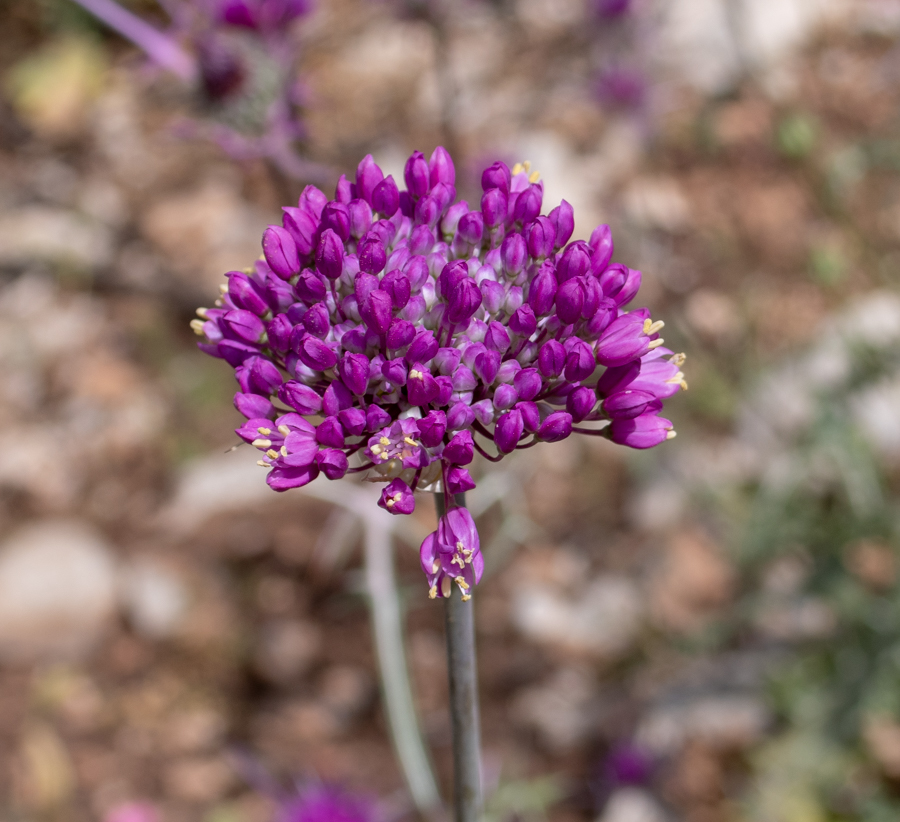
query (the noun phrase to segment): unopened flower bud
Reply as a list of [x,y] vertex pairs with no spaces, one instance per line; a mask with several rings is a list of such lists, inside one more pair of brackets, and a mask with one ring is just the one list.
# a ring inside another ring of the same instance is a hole
[[262,243],[263,251],[266,261],[273,272],[283,279],[288,279],[300,270],[300,266],[298,252],[295,242],[288,231],[279,226],[269,226],[264,233]]
[[408,191],[413,198],[417,199],[423,197],[427,192],[429,188],[429,169],[422,153],[416,150],[407,161],[404,171],[404,177]]
[[566,438],[571,434],[572,428],[572,416],[567,412],[559,411],[550,414],[543,422],[538,430],[537,436],[541,440],[547,442],[555,442]]
[[433,409],[424,417],[418,421],[420,440],[424,446],[431,448],[437,446],[442,440],[447,429],[447,415],[442,411]]
[[399,206],[399,192],[396,184],[390,174],[380,182],[375,188],[372,195],[371,203],[373,210],[382,214],[388,218],[392,217],[396,212]]
[[447,462],[454,465],[466,465],[472,462],[474,455],[474,449],[472,435],[468,430],[463,430],[455,434],[444,448],[442,458]]
[[329,227],[321,235],[316,255],[316,270],[330,280],[335,280],[341,275],[344,255],[344,249],[341,238]]
[[521,234],[516,233],[514,234],[509,234],[505,237],[501,246],[501,257],[505,273],[511,278],[515,277],[524,267],[528,255],[526,243]]
[[278,397],[281,401],[301,414],[307,415],[318,414],[322,409],[322,397],[313,389],[295,380],[289,380],[278,389]]
[[565,246],[574,231],[574,212],[571,205],[567,201],[562,200],[560,205],[552,210],[548,216],[548,218],[555,228],[556,235],[554,245],[557,250]]
[[508,194],[510,188],[511,176],[509,168],[505,163],[499,161],[483,171],[481,180],[483,191],[487,192],[492,189],[499,189]]
[[495,425],[494,434],[494,441],[497,448],[501,453],[509,453],[513,451],[524,433],[524,422],[520,411],[513,409],[502,414]]
[[492,229],[504,223],[506,219],[508,206],[508,195],[502,190],[498,188],[493,188],[486,191],[482,197],[481,204],[484,225],[490,229]]
[[371,205],[374,191],[384,178],[383,172],[375,162],[371,154],[367,154],[359,164],[356,176],[356,195],[361,198]]

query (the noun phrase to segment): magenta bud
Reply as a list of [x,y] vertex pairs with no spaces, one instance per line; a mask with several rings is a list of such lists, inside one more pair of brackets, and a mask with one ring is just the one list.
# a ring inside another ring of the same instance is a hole
[[566,399],[566,409],[572,417],[573,421],[580,422],[586,418],[591,412],[596,404],[596,396],[591,388],[584,386],[579,386],[572,390],[568,395]]
[[262,316],[269,311],[269,305],[266,301],[259,287],[245,273],[234,271],[227,274],[228,282],[228,295],[237,308],[249,311],[258,316]]
[[415,199],[423,197],[427,192],[429,188],[429,178],[430,174],[428,165],[421,152],[415,151],[406,162],[404,170],[404,177],[406,185],[410,195]]
[[351,226],[349,205],[341,202],[330,202],[325,207],[322,214],[321,225],[323,229],[332,229],[343,243],[350,237],[350,230]]
[[224,359],[233,367],[239,367],[248,357],[260,354],[259,353],[258,347],[232,340],[223,340],[211,349],[203,349]]
[[269,226],[263,234],[262,246],[265,259],[272,271],[282,279],[286,280],[299,271],[300,267],[298,252],[295,242],[289,232],[280,226]]
[[473,370],[480,380],[486,385],[491,385],[496,378],[500,367],[501,359],[500,353],[495,351],[485,351],[478,354],[475,360]]
[[438,388],[438,393],[436,398],[433,402],[440,407],[448,405],[454,393],[450,376],[438,376],[434,378]]
[[617,316],[617,307],[614,301],[604,297],[599,303],[594,313],[590,318],[586,326],[586,331],[589,338],[595,339],[601,335]]
[[366,410],[366,430],[370,432],[378,431],[389,425],[391,421],[390,415],[382,408],[374,404],[370,404]]
[[604,224],[597,227],[593,231],[589,241],[589,246],[591,250],[591,265],[594,272],[599,275],[606,269],[614,253],[614,247],[610,227]]
[[408,363],[421,362],[429,362],[437,353],[439,346],[432,332],[428,330],[422,330],[417,333],[406,354],[405,358]]
[[368,237],[360,243],[358,250],[358,254],[360,270],[373,275],[381,272],[384,268],[387,257],[385,248],[381,241],[375,238]]
[[354,280],[354,296],[356,297],[358,304],[362,304],[369,296],[372,292],[378,289],[380,282],[377,277],[369,273],[361,272]]
[[549,265],[545,263],[538,272],[529,287],[528,302],[536,316],[545,316],[552,310],[558,286],[557,281],[552,264]]
[[554,248],[558,250],[566,245],[574,231],[574,212],[571,205],[567,201],[562,200],[560,205],[552,210],[548,216],[548,218],[553,225],[555,230],[555,235]]
[[401,358],[391,360],[387,360],[382,364],[381,369],[382,374],[386,380],[394,386],[402,386],[406,384],[407,380],[407,367],[405,361]]
[[316,255],[316,270],[330,280],[336,280],[341,274],[343,265],[344,249],[342,241],[332,228],[327,228],[321,235]]
[[447,426],[448,430],[455,431],[468,428],[475,421],[475,412],[466,404],[462,402],[457,402],[452,405],[447,413]]
[[451,186],[455,185],[455,169],[453,161],[449,153],[443,146],[437,146],[434,150],[428,163],[429,169],[429,179],[432,186],[441,183]]
[[597,360],[600,364],[610,367],[622,365],[640,357],[648,351],[651,338],[643,333],[643,322],[641,316],[633,312],[619,317],[610,324],[599,338],[597,345]]
[[510,338],[504,326],[498,322],[494,321],[489,323],[487,331],[485,335],[484,342],[486,346],[489,350],[505,353],[510,348]]
[[645,414],[632,419],[614,419],[609,427],[610,439],[614,442],[638,449],[644,449],[653,447],[670,438],[673,426],[669,420],[655,416]]
[[662,402],[652,393],[642,390],[627,389],[608,396],[604,401],[602,407],[605,414],[612,419],[631,419],[647,413],[656,414],[662,407]]
[[501,415],[496,423],[494,431],[494,442],[499,452],[506,453],[513,451],[524,433],[524,423],[521,412],[517,410],[511,410]]
[[504,239],[501,246],[501,258],[504,270],[508,276],[513,277],[521,272],[527,260],[527,250],[526,243],[521,234],[515,233],[513,234],[508,234]]
[[441,392],[441,388],[429,370],[421,362],[413,362],[408,373],[406,386],[408,402],[414,406],[423,406],[435,401]]
[[415,501],[413,492],[403,480],[396,478],[389,483],[383,490],[377,505],[392,514],[397,515],[407,515],[413,513],[415,506]]
[[455,188],[451,185],[443,183],[437,183],[432,188],[428,195],[437,201],[440,207],[441,213],[444,213],[450,205],[455,200],[456,194]]
[[624,365],[607,368],[597,383],[597,392],[602,396],[607,396],[623,390],[633,382],[639,375],[642,369],[642,362],[638,358]]
[[524,430],[530,433],[536,432],[540,426],[540,412],[538,406],[535,402],[526,401],[517,403],[516,408],[522,415]]
[[258,316],[252,312],[240,309],[236,309],[228,312],[218,319],[218,325],[224,335],[231,339],[248,344],[260,344],[264,341],[266,334],[266,326]]
[[472,317],[481,305],[482,299],[481,291],[472,278],[466,276],[463,280],[457,283],[445,297],[447,301],[447,319],[454,324],[467,323]]
[[612,264],[599,277],[599,284],[605,296],[612,299],[619,306],[624,305],[631,301],[638,292],[641,282],[641,271],[629,269],[625,266],[620,264]]
[[471,463],[474,457],[474,447],[471,433],[467,430],[462,430],[455,434],[444,448],[441,456],[445,462],[454,465],[466,465]]
[[333,448],[326,448],[318,451],[315,458],[315,463],[318,469],[330,480],[336,480],[342,478],[346,473],[349,467],[348,459],[344,452]]
[[338,373],[344,384],[354,395],[361,396],[366,393],[369,379],[369,359],[363,355],[354,353],[345,353],[338,364]]
[[504,411],[513,407],[520,399],[517,391],[513,385],[507,384],[501,384],[496,390],[494,394],[493,401],[494,407],[499,411]]
[[387,218],[392,217],[396,212],[399,206],[399,192],[396,184],[391,175],[385,178],[376,186],[372,195],[371,204],[374,211],[381,213]]
[[529,223],[537,218],[540,213],[542,203],[543,191],[543,185],[540,183],[529,185],[524,191],[520,192],[516,200],[514,208],[514,220],[521,224]]
[[418,421],[418,425],[421,443],[425,446],[430,448],[438,445],[442,440],[447,429],[447,416],[443,411],[437,410],[430,410],[427,415]]
[[291,466],[274,468],[267,476],[266,483],[275,491],[282,492],[290,489],[304,486],[315,480],[319,473],[318,465],[314,461],[312,464],[298,467]]
[[475,415],[475,419],[484,425],[489,425],[493,422],[494,416],[494,410],[493,405],[490,399],[486,399],[472,404],[471,408]]
[[469,278],[468,266],[464,260],[458,260],[444,266],[441,271],[437,282],[440,295],[446,300],[452,292],[455,286]]
[[409,251],[415,256],[425,255],[431,252],[436,242],[434,234],[428,225],[418,225],[412,230],[409,241]]
[[517,390],[520,400],[527,401],[533,400],[540,392],[542,385],[542,381],[541,376],[537,369],[533,367],[522,369],[516,373],[513,380],[513,384]]
[[510,192],[511,174],[509,168],[505,163],[498,161],[483,171],[481,180],[483,191],[487,192],[492,189],[500,189],[506,193]]
[[323,445],[330,446],[336,448],[343,448],[345,443],[345,438],[343,428],[336,416],[329,416],[322,421],[316,428],[316,441]]
[[459,349],[453,348],[440,348],[436,354],[433,363],[441,375],[450,375],[454,373],[459,365],[462,353]]
[[567,281],[585,275],[590,269],[590,258],[586,244],[579,241],[566,248],[558,262],[556,270],[557,280],[561,284]]
[[303,364],[316,371],[323,371],[333,367],[337,362],[337,355],[330,345],[314,336],[306,334],[296,347],[296,353]]
[[441,232],[447,238],[452,238],[457,232],[460,219],[469,212],[467,201],[462,200],[449,206],[445,212],[441,220]]
[[566,379],[572,382],[578,382],[588,378],[595,371],[596,365],[593,349],[584,341],[576,339],[568,351],[564,375]]
[[595,277],[591,276],[586,276],[580,279],[584,289],[584,300],[582,308],[581,317],[585,319],[591,319],[600,307],[601,301],[605,299],[601,288]]
[[379,335],[386,334],[390,326],[392,315],[392,306],[390,294],[377,289],[369,293],[366,298],[359,303],[360,315],[370,330]]
[[397,268],[385,274],[381,282],[380,288],[385,291],[391,296],[393,309],[402,309],[409,301],[411,294],[411,285],[408,277]]
[[531,336],[537,329],[537,322],[534,311],[530,305],[526,304],[519,307],[509,319],[509,326],[512,331],[519,336],[527,338]]
[[562,344],[555,340],[549,340],[540,348],[538,359],[538,368],[543,376],[549,378],[556,378],[561,374],[566,364],[566,352]]
[[555,442],[566,438],[571,434],[572,428],[572,417],[568,412],[558,411],[549,415],[543,422],[538,430],[537,435],[538,439],[547,442]]
[[483,217],[483,222],[486,227],[492,229],[504,223],[506,219],[508,207],[508,195],[502,190],[498,188],[493,188],[486,191],[482,197],[481,204],[481,209]]
[[536,260],[542,260],[550,256],[553,251],[556,233],[553,224],[547,217],[539,216],[532,222],[526,225],[524,229],[524,234],[529,255]]
[[300,273],[297,283],[295,287],[298,295],[303,302],[311,305],[316,303],[325,299],[327,290],[324,282],[321,276],[311,270],[307,269]]
[[234,396],[234,406],[240,413],[248,419],[261,418],[272,418],[276,415],[274,407],[269,399],[258,394],[237,392]]
[[368,203],[362,199],[354,199],[349,203],[348,207],[350,222],[350,235],[358,239],[364,236],[372,228],[373,216],[372,211]]
[[442,212],[442,207],[440,201],[435,197],[431,195],[426,195],[417,202],[415,208],[415,222],[420,225],[427,225],[430,229],[434,229]]
[[462,393],[473,391],[477,385],[477,380],[471,369],[464,365],[459,365],[454,371],[451,377],[451,383],[455,391]]
[[457,228],[459,235],[463,240],[472,245],[477,245],[481,242],[484,231],[484,217],[481,211],[470,211],[461,216]]
[[373,194],[377,186],[381,183],[384,178],[383,172],[375,162],[371,154],[367,154],[358,165],[356,177],[356,191],[357,197],[361,198],[371,205],[372,203]]
[[253,357],[244,362],[248,372],[249,382],[252,392],[267,396],[271,395],[281,386],[283,379],[281,372],[271,361],[262,357]]
[[557,316],[564,325],[570,325],[580,319],[585,299],[585,289],[581,278],[574,278],[565,281],[560,285],[556,295],[556,302]]
[[301,322],[304,328],[311,334],[322,339],[326,337],[331,329],[330,316],[327,307],[322,303],[318,303],[310,308],[302,317]]
[[293,380],[284,383],[278,390],[278,398],[283,402],[301,414],[307,415],[318,414],[322,409],[322,397],[310,387]]
[[349,408],[343,410],[338,413],[338,418],[344,431],[351,436],[359,436],[364,432],[366,424],[366,415],[360,408]]
[[322,405],[323,411],[326,416],[333,416],[339,413],[339,412],[352,406],[354,402],[354,397],[348,388],[340,381],[333,381],[325,391],[322,400]]
[[472,490],[476,487],[467,469],[457,466],[453,466],[448,468],[445,474],[445,478],[448,492],[452,495],[456,495]]
[[400,312],[399,317],[414,324],[419,323],[426,314],[427,308],[424,297],[420,295],[413,295],[405,307]]
[[515,359],[510,359],[502,362],[497,372],[496,381],[499,383],[513,383],[515,377],[522,369],[521,364]]
[[345,204],[349,203],[353,197],[353,185],[347,180],[346,175],[342,174],[336,186],[335,195],[335,201]]
[[387,333],[386,345],[388,349],[394,350],[406,348],[411,343],[415,336],[415,326],[410,322],[400,319],[393,319]]
[[300,208],[288,207],[283,207],[284,214],[282,220],[283,225],[294,240],[299,255],[307,256],[311,254],[315,247],[318,227],[318,222],[312,215]]
[[321,218],[321,214],[328,201],[327,197],[324,193],[314,186],[308,185],[304,189],[299,198],[298,203],[298,207],[308,213],[317,221]]
[[505,296],[505,289],[499,282],[486,279],[481,282],[480,287],[482,294],[482,301],[486,311],[490,314],[495,314],[501,310]]

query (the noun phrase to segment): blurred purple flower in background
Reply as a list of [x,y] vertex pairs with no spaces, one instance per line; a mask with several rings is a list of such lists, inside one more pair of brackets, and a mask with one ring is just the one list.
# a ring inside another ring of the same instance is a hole
[[653,769],[653,761],[647,752],[633,743],[619,743],[612,747],[605,758],[602,768],[603,781],[611,786],[632,785],[640,785],[645,783],[650,779]]
[[377,805],[374,799],[368,796],[351,792],[335,786],[322,785],[303,789],[298,797],[281,801],[275,822],[375,822],[378,817]]
[[452,496],[475,487],[468,469],[476,451],[494,463],[512,451],[580,433],[602,436],[635,448],[650,448],[675,436],[671,422],[659,416],[663,400],[686,386],[680,367],[685,359],[665,347],[648,309],[625,309],[640,289],[641,273],[613,260],[613,243],[609,226],[598,226],[587,241],[571,241],[575,214],[565,199],[543,216],[543,185],[527,163],[510,168],[500,161],[483,170],[481,204],[456,200],[454,163],[446,150],[438,146],[428,160],[418,151],[405,163],[403,191],[367,155],[359,165],[354,182],[341,176],[333,201],[312,185],[303,190],[296,207],[285,207],[282,225],[268,226],[262,240],[264,259],[243,272],[231,271],[215,308],[199,309],[193,328],[203,339],[200,349],[231,364],[239,385],[234,404],[248,419],[236,433],[260,451],[270,487],[279,491],[305,485],[323,473],[330,479],[369,470],[371,479],[388,483],[379,505],[394,515],[413,511],[415,490],[441,487],[448,511],[421,547],[421,560],[432,597],[446,597],[455,583],[467,600],[484,569],[475,525],[467,511],[456,507]]
[[148,802],[130,802],[113,807],[103,818],[103,822],[160,822],[161,818],[159,813],[155,806]]

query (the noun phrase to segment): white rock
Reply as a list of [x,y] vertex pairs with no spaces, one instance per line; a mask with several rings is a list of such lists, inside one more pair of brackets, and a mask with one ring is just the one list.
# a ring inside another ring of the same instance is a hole
[[573,597],[562,591],[555,591],[544,585],[525,583],[518,588],[513,603],[513,620],[518,629],[530,639],[599,658],[610,658],[618,656],[630,647],[640,627],[643,614],[640,595],[634,583],[625,576],[605,575],[594,579],[579,596]]
[[0,659],[68,658],[84,653],[100,638],[116,605],[116,580],[115,565],[111,550],[101,537],[79,521],[49,521],[28,526],[15,533],[0,548]]
[[72,265],[82,268],[94,268],[109,263],[112,253],[112,236],[108,229],[100,223],[65,209],[31,206],[0,215],[0,266],[22,266],[38,260],[56,264]]
[[594,728],[597,713],[594,701],[597,689],[589,671],[579,667],[561,668],[545,683],[523,690],[514,699],[511,708],[513,718],[524,725],[534,728],[548,747],[560,753],[571,749],[589,737]]
[[647,791],[633,787],[625,787],[616,790],[609,798],[602,814],[596,822],[667,822],[669,817],[654,797]]
[[189,599],[186,585],[172,570],[151,559],[140,559],[121,571],[121,589],[123,605],[134,628],[140,633],[151,638],[167,637],[176,631],[187,611]]

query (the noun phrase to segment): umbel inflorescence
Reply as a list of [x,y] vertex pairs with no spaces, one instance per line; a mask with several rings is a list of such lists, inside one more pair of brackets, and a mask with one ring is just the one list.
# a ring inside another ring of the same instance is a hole
[[573,210],[565,200],[542,217],[543,185],[527,165],[493,164],[483,172],[480,209],[456,200],[454,164],[446,150],[439,146],[428,161],[417,151],[406,161],[404,191],[367,156],[358,166],[355,184],[341,176],[333,201],[311,185],[304,190],[296,207],[285,207],[282,226],[268,226],[262,240],[263,256],[250,270],[230,272],[215,308],[200,309],[193,328],[206,340],[199,347],[233,366],[240,387],[234,405],[247,419],[236,434],[261,451],[268,484],[277,491],[303,486],[322,474],[333,480],[358,471],[386,484],[378,504],[395,515],[414,511],[414,491],[440,485],[449,510],[420,548],[431,597],[448,597],[455,583],[467,599],[483,570],[477,530],[467,509],[454,505],[453,496],[476,486],[467,468],[476,451],[493,462],[516,450],[582,433],[598,435],[635,448],[650,448],[674,436],[671,422],[659,416],[663,400],[686,386],[680,367],[685,357],[666,349],[647,308],[624,309],[639,291],[641,273],[611,260],[614,247],[608,226],[599,226],[588,241],[570,241],[574,226]]

